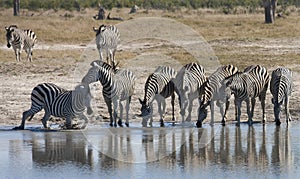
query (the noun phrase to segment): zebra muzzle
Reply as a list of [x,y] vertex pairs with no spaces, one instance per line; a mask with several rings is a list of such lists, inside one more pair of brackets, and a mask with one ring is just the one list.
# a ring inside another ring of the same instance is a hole
[[8,43],[7,42],[7,47],[10,48],[12,46]]
[[91,107],[88,107],[87,110],[87,114],[90,115],[94,112],[93,111]]

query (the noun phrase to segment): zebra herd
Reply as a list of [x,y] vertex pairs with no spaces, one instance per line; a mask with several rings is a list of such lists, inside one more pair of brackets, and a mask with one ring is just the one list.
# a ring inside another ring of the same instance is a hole
[[[211,115],[211,120],[210,124],[213,125],[215,120],[214,115],[215,102],[220,109],[220,113],[222,117],[222,124],[225,125],[227,117],[227,112],[230,104],[229,99],[233,93],[234,99],[236,124],[240,126],[241,110],[242,101],[246,101],[248,120],[248,124],[252,126],[256,98],[258,97],[261,102],[262,114],[262,123],[266,121],[265,108],[266,94],[270,83],[270,91],[273,97],[272,102],[274,106],[274,113],[276,125],[280,125],[280,116],[281,106],[285,105],[286,120],[287,124],[291,119],[289,109],[289,99],[291,95],[293,85],[291,71],[286,68],[280,67],[273,71],[271,77],[266,68],[259,65],[253,65],[248,67],[241,71],[236,67],[232,65],[226,65],[219,67],[212,75],[207,75],[203,66],[196,62],[192,62],[183,66],[178,72],[170,66],[158,66],[153,73],[149,75],[146,81],[144,91],[144,98],[139,100],[141,104],[142,127],[147,127],[148,120],[150,119],[149,125],[152,126],[153,118],[153,100],[157,101],[160,118],[160,125],[164,127],[164,117],[166,106],[165,99],[171,97],[172,113],[172,119],[175,123],[175,93],[178,97],[181,118],[181,122],[190,122],[192,118],[193,101],[197,98],[199,103],[197,112],[198,116],[196,126],[201,128],[203,122],[207,117],[208,106],[210,107]],[[85,121],[82,127],[84,129],[88,121],[87,117],[83,113],[86,107],[88,115],[93,112],[90,105],[92,98],[89,87],[90,84],[99,81],[103,87],[102,92],[110,117],[110,126],[123,126],[122,118],[123,116],[123,106],[122,102],[125,101],[126,119],[125,125],[129,127],[129,113],[131,100],[134,94],[136,77],[133,72],[127,69],[117,67],[118,63],[115,60],[115,55],[120,39],[120,34],[118,30],[115,26],[110,26],[102,25],[98,28],[92,28],[96,33],[96,45],[100,56],[100,60],[93,61],[90,68],[79,84],[74,90],[69,91],[50,83],[45,83],[37,85],[32,91],[31,96],[31,108],[23,113],[22,124],[14,129],[24,129],[26,118],[32,119],[35,114],[43,109],[46,111],[42,121],[44,128],[47,128],[47,121],[51,115],[66,118],[66,129],[72,128],[72,118],[79,117]],[[37,38],[33,31],[29,30],[20,30],[15,26],[6,27],[7,47],[13,46],[15,52],[17,61],[20,61],[20,54],[23,48],[28,53],[28,58],[31,62],[32,49]],[[102,50],[106,50],[107,63],[103,61]]]

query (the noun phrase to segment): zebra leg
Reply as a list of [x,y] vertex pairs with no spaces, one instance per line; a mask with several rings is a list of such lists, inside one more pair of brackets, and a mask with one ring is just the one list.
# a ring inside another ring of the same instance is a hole
[[112,109],[112,104],[111,99],[105,97],[105,102],[108,108],[108,110],[110,118],[110,125],[112,128],[113,124],[113,120]]
[[186,121],[190,122],[191,120],[191,115],[193,104],[193,100],[195,99],[190,99],[188,105],[188,115],[186,119]]
[[285,106],[286,120],[287,126],[289,122],[290,120],[291,122],[291,118],[289,108],[289,97],[290,96],[286,95],[285,102]]
[[72,120],[71,116],[66,116],[66,129],[72,129]]
[[114,127],[118,127],[117,126],[117,123],[121,128],[122,127],[123,127],[121,119],[120,121],[119,119],[118,123],[117,122],[117,116],[118,106],[119,108],[118,104],[119,104],[117,99],[114,99],[113,104],[113,115],[114,123]]
[[47,111],[45,111],[44,118],[43,116],[42,123],[44,128],[46,129],[50,128],[47,126],[47,122],[50,116],[50,113]]
[[19,49],[15,49],[16,61],[20,62],[18,61],[22,60],[20,58],[20,50]]
[[123,105],[121,101],[119,101],[119,109],[120,107],[119,119],[118,123],[121,123],[122,125],[123,112],[124,108],[123,110]]
[[[171,97],[172,113],[172,121],[175,122],[175,111],[174,107],[175,101],[175,94],[173,93]],[[174,122],[173,125],[175,124]]]
[[129,126],[129,112],[131,100],[131,96],[130,95],[126,101],[126,120],[125,124],[128,128]]
[[212,126],[214,122],[214,101],[211,101],[210,105],[211,113],[211,120],[210,125]]
[[32,62],[32,49],[30,48],[26,50],[27,56],[27,60],[31,62]]
[[264,97],[261,98],[261,102],[262,112],[262,122],[264,125],[266,120],[265,109],[265,94]]
[[153,127],[153,103],[149,104],[151,105],[151,111],[149,125],[151,127]]
[[237,121],[236,126],[240,126],[240,122],[241,110],[241,103],[243,102],[235,100],[236,108],[236,119]]
[[87,117],[83,114],[82,115],[81,113],[80,118],[84,120],[84,122],[82,126],[81,125],[81,129],[85,129],[88,123],[88,121]]
[[228,99],[226,102],[224,114],[222,116],[222,124],[224,127],[227,117],[227,112],[229,108],[230,102]]
[[250,98],[246,99],[247,110],[248,120],[248,125],[251,126],[252,124],[253,110],[254,110],[255,102],[255,98],[251,98],[251,102],[249,99]]
[[163,112],[165,110],[162,110],[162,105],[166,105],[162,103],[164,103],[162,99],[163,98],[158,98],[157,101],[158,106],[158,110],[160,117],[160,126],[163,127],[164,127]]

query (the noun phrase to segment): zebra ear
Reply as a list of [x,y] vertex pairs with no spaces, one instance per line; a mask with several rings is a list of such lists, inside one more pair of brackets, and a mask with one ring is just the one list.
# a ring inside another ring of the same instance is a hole
[[9,31],[9,28],[7,27],[5,27],[6,31]]
[[96,32],[98,32],[99,29],[94,27],[93,26],[93,30]]

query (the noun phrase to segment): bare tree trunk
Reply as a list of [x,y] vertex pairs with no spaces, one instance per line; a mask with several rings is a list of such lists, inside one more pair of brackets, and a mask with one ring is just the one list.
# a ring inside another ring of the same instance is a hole
[[20,2],[20,0],[14,0],[14,16],[19,16]]
[[273,23],[275,20],[276,8],[277,4],[277,0],[263,0],[264,9],[265,13],[265,23]]

